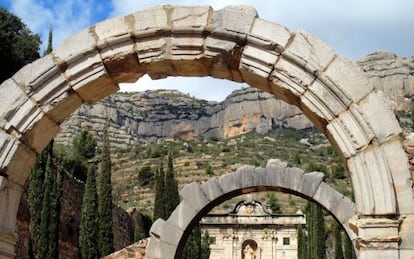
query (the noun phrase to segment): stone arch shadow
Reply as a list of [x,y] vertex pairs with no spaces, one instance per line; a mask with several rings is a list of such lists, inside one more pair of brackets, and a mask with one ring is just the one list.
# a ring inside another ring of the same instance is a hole
[[153,259],[164,259],[181,258],[181,254],[185,241],[195,225],[214,207],[231,198],[247,193],[265,191],[276,191],[293,194],[317,203],[330,213],[342,226],[355,245],[357,235],[350,227],[349,222],[356,217],[356,206],[350,199],[339,193],[323,181],[325,174],[318,172],[304,173],[301,169],[287,167],[287,163],[281,163],[278,159],[268,160],[267,168],[257,168],[250,166],[242,166],[235,172],[209,179],[206,183],[200,185],[194,182],[185,186],[180,193],[182,200],[171,215],[166,221],[159,219],[154,223],[150,231],[150,240],[146,252],[146,258]]
[[[290,32],[286,27],[261,19],[254,8],[246,6],[231,6],[216,11],[207,6],[159,6],[120,17],[115,17],[75,33],[50,54],[24,67],[9,79],[0,84],[0,253],[11,258],[16,240],[15,227],[16,215],[22,189],[37,156],[59,130],[59,125],[83,103],[92,103],[119,90],[117,83],[135,81],[145,74],[157,79],[173,76],[206,76],[238,82],[243,82],[268,92],[290,104],[296,105],[330,141],[348,169],[351,178],[357,213],[365,218],[369,217],[373,228],[384,223],[379,218],[395,219],[391,225],[399,238],[387,239],[388,232],[377,232],[385,235],[381,239],[391,244],[384,247],[391,247],[390,257],[398,256],[400,248],[414,251],[414,233],[399,226],[407,222],[406,228],[414,224],[414,208],[413,183],[407,156],[403,149],[400,136],[403,131],[381,92],[375,92],[372,84],[357,66],[350,61],[335,54],[331,48],[305,31]],[[368,234],[360,238],[364,240],[363,250],[378,250],[376,244],[377,236]]]

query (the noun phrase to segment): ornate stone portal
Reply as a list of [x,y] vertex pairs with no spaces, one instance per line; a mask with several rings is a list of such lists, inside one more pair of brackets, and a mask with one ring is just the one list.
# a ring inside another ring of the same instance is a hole
[[[283,26],[261,19],[254,8],[245,6],[232,6],[216,11],[207,6],[159,6],[102,22],[74,34],[52,53],[24,67],[0,86],[0,252],[3,257],[13,257],[10,248],[15,239],[15,221],[21,189],[25,182],[37,156],[59,130],[59,125],[77,108],[84,102],[94,102],[117,91],[119,82],[134,82],[145,74],[157,79],[173,76],[210,76],[215,78],[247,83],[268,92],[290,104],[296,105],[329,140],[339,154],[350,173],[356,205],[355,218],[348,222],[341,222],[345,228],[352,228],[356,237],[359,258],[411,258],[414,253],[414,210],[413,177],[409,167],[408,158],[402,146],[401,128],[382,93],[374,91],[372,83],[354,63],[335,54],[327,45],[300,29],[295,34]],[[152,254],[152,258],[169,258],[174,256],[182,235],[150,241],[150,246],[157,245],[159,253]],[[205,208],[195,208],[201,213],[206,213]],[[154,226],[154,231],[161,226]]]
[[210,259],[297,259],[297,228],[299,224],[304,225],[306,224],[305,216],[300,211],[295,215],[279,215],[270,213],[260,202],[253,200],[245,200],[238,203],[235,207],[233,211],[227,214],[208,214],[200,221],[201,231],[208,231],[211,240],[210,251]]

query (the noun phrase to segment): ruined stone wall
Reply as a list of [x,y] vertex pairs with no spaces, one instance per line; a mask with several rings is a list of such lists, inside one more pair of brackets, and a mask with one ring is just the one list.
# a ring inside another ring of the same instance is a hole
[[[61,210],[59,232],[59,258],[78,258],[79,249],[78,247],[79,227],[80,223],[82,199],[84,191],[84,184],[66,175],[64,175],[63,188],[61,202]],[[21,199],[17,219],[17,230],[19,239],[16,245],[16,258],[22,259],[29,258],[29,224],[30,216],[27,198],[27,192],[24,192]],[[114,247],[115,251],[127,246],[133,242],[133,236],[132,221],[127,212],[118,207],[114,206],[113,213],[113,217]]]

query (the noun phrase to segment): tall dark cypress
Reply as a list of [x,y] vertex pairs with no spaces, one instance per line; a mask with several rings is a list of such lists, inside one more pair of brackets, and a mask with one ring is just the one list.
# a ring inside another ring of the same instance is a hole
[[342,245],[343,242],[342,241],[341,227],[336,221],[335,223],[335,227],[334,232],[335,238],[334,243],[335,241],[335,259],[344,259],[344,257]]
[[41,217],[40,230],[40,237],[38,245],[38,252],[35,257],[41,259],[45,258],[49,258],[48,253],[50,239],[50,235],[49,231],[51,210],[50,206],[52,198],[53,184],[54,183],[52,177],[53,177],[52,168],[52,157],[50,153],[47,159],[45,171],[45,179],[43,185],[44,191],[42,203]]
[[356,257],[355,252],[353,247],[352,242],[346,234],[344,245],[344,258],[347,259],[356,259]]
[[99,233],[98,237],[99,247],[99,256],[106,256],[114,251],[113,244],[112,219],[112,196],[111,173],[111,165],[110,152],[108,130],[107,125],[104,130],[104,138],[100,161],[100,171],[98,187],[98,211],[99,215],[98,219]]
[[175,209],[178,205],[180,201],[178,190],[178,185],[175,176],[173,165],[173,158],[171,153],[169,153],[168,156],[168,162],[167,171],[165,175],[165,181],[164,179],[165,187],[165,219],[167,219]]
[[36,256],[39,246],[39,242],[41,234],[41,219],[44,190],[45,173],[48,159],[51,155],[53,151],[53,141],[51,141],[41,154],[38,157],[30,175],[29,176],[29,186],[28,197],[30,217],[30,239],[29,244],[32,258]]
[[45,50],[43,55],[45,56],[53,51],[53,29],[51,28],[49,29],[48,38],[48,44],[46,50]]
[[154,208],[153,215],[154,221],[159,218],[165,219],[165,185],[164,178],[165,180],[165,175],[163,167],[163,163],[161,162],[159,167],[156,173],[155,186],[155,193]]
[[306,259],[306,238],[305,233],[304,233],[302,224],[299,224],[297,228],[297,232],[298,248],[297,246],[298,259]]
[[96,181],[95,166],[91,164],[88,169],[87,179],[85,187],[85,191],[83,197],[82,210],[80,226],[79,240],[80,254],[82,259],[91,259],[98,258],[98,250],[96,245],[98,240],[98,236],[97,215],[96,211],[97,205],[97,194]]
[[210,238],[208,232],[209,231],[205,231],[201,238],[201,243],[200,254],[201,252],[200,258],[203,259],[209,259],[210,257]]
[[182,257],[184,259],[186,259],[201,258],[201,230],[199,226],[197,225],[192,231],[192,232],[188,238],[184,247]]
[[50,208],[49,232],[49,237],[48,258],[58,258],[58,243],[60,216],[60,201],[62,189],[62,179],[63,167],[61,161],[59,161],[57,167],[56,174],[53,175],[52,180],[53,182],[51,195]]

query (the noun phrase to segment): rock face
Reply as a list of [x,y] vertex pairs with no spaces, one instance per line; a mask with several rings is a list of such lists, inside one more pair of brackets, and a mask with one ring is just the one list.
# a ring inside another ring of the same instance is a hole
[[364,58],[356,62],[371,78],[373,80],[375,88],[383,91],[390,98],[396,110],[408,110],[412,109],[414,89],[414,57],[401,58],[392,53],[382,52],[375,52],[368,55]]
[[[117,93],[93,105],[82,105],[61,127],[57,140],[67,144],[72,143],[72,139],[82,127],[94,132],[99,141],[105,124],[110,121],[109,129],[112,146],[124,148],[135,143],[162,138],[191,138],[201,135],[225,138],[234,136],[254,130],[260,133],[265,133],[277,127],[289,127],[300,129],[312,127],[311,123],[297,107],[287,104],[260,90],[253,88],[246,88],[232,92],[223,102],[217,103],[194,98],[174,90],[161,90],[130,93]],[[372,79],[376,88],[385,92],[392,102],[396,110],[410,110],[412,106],[412,99],[414,91],[414,57],[400,58],[390,53],[375,52],[356,62]]]

